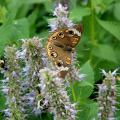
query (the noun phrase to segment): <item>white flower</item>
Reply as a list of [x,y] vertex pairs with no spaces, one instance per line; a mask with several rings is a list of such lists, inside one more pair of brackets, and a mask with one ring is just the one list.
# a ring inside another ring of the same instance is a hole
[[5,79],[0,81],[3,83],[8,83],[9,81],[9,77],[8,77]]
[[23,74],[25,76],[27,76],[29,74],[30,70],[30,65],[26,65],[23,69],[22,75]]
[[62,4],[58,4],[58,5],[55,9],[53,15],[58,17],[62,17],[63,16],[67,17],[68,15],[67,7],[62,6]]
[[2,90],[1,91],[6,95],[8,95],[9,91],[9,88],[6,86],[2,86]]
[[53,15],[57,17],[55,18],[50,21],[50,25],[48,26],[50,26],[52,31],[53,31],[59,28],[69,27],[73,27],[74,24],[73,24],[71,20],[68,19],[68,13],[69,13],[67,9],[68,8],[61,5],[63,4],[57,4],[59,5],[55,8],[54,13]]
[[12,73],[12,77],[17,77],[17,74],[14,70]]
[[19,59],[25,59],[26,54],[27,50],[28,49],[25,49],[20,51],[19,49],[16,53],[16,58]]
[[11,100],[12,100],[13,103],[17,102],[16,101],[16,97],[14,95]]
[[10,109],[5,109],[7,110],[3,110],[4,113],[6,117],[10,117],[12,115],[10,111]]

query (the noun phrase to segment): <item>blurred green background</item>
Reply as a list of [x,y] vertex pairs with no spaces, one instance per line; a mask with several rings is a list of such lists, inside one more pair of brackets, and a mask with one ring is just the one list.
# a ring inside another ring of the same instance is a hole
[[[83,23],[83,32],[81,40],[77,48],[77,61],[76,65],[81,68],[81,72],[87,74],[86,81],[88,82],[82,82],[80,90],[79,87],[75,87],[76,91],[80,91],[75,93],[79,95],[77,96],[82,96],[82,98],[78,98],[73,101],[81,100],[81,106],[87,107],[87,111],[85,113],[89,111],[89,109],[93,109],[93,113],[89,113],[84,120],[87,120],[95,111],[95,104],[93,101],[87,106],[91,99],[92,99],[96,96],[92,93],[94,92],[93,85],[101,80],[102,76],[99,69],[105,69],[106,71],[111,70],[112,71],[120,66],[120,0],[70,0],[70,19],[72,19],[74,23]],[[16,44],[18,47],[20,43],[20,39],[26,38],[30,38],[34,36],[39,36],[37,37],[43,38],[43,44],[46,41],[49,34],[50,29],[48,25],[49,19],[53,18],[52,14],[54,10],[55,6],[55,0],[0,0],[0,58],[3,59],[4,57],[4,49],[6,45]],[[3,104],[5,100],[2,94],[0,94],[0,109],[2,109],[6,106]],[[80,116],[82,117],[84,114],[81,113]],[[81,99],[85,99],[84,103]],[[87,100],[84,98],[90,98]]]

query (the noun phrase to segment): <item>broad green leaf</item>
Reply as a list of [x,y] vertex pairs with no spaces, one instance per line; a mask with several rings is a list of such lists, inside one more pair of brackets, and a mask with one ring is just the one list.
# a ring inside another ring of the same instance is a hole
[[30,27],[30,34],[32,37],[35,33],[36,27],[36,23],[35,23],[38,17],[39,11],[39,9],[37,7],[28,17],[28,19]]
[[81,73],[85,74],[86,76],[83,81],[84,83],[84,81],[89,83],[92,84],[94,83],[94,74],[91,64],[90,66],[90,61],[87,61],[81,68]]
[[[21,18],[26,16],[26,14],[27,16],[32,7],[32,5],[27,4],[23,4],[19,9],[18,13],[16,14],[16,18]],[[35,11],[37,7],[33,10],[34,11]],[[30,16],[32,14],[31,12]]]
[[82,98],[86,98],[90,96],[93,90],[94,76],[94,72],[91,65],[90,66],[90,61],[87,61],[81,68],[81,73],[82,73],[86,75],[83,81],[81,81],[80,85],[79,83],[80,91],[80,95]]
[[89,61],[85,63],[81,68],[81,74],[85,74],[87,76],[80,82],[75,82],[72,89],[73,98],[75,101],[79,101],[79,99],[83,99],[88,98],[91,94],[93,90],[94,77],[94,73]]
[[98,6],[102,8],[105,8],[109,6],[114,0],[91,0],[94,6],[94,7]]
[[41,114],[36,116],[37,115],[33,114],[29,115],[28,119],[26,120],[53,120],[53,115],[49,113],[45,112]]
[[120,20],[120,2],[118,3],[116,3],[114,7],[114,14],[117,19]]
[[12,24],[6,24],[0,27],[0,41],[4,39],[4,40],[8,39],[6,40],[10,39],[19,38],[17,39],[22,38],[29,37],[29,26],[28,22],[26,18],[22,18],[24,19],[20,19],[15,21],[14,20]]
[[0,23],[4,23],[4,22],[6,18],[6,13],[7,11],[5,7],[1,7],[0,5]]
[[70,2],[70,9],[76,8],[77,2],[77,0],[69,0]]
[[[79,105],[78,110],[79,108],[79,111],[77,115],[78,116],[78,120],[81,120],[82,117],[82,120],[94,120],[92,119],[97,117],[98,110],[98,106],[97,103],[92,101],[88,100],[81,99]],[[97,120],[96,118],[95,120]]]
[[119,40],[120,40],[120,22],[110,21],[105,21],[98,19],[97,18],[98,23],[106,30],[109,32]]
[[28,38],[29,36],[29,26],[28,22],[26,18],[22,18],[24,19],[20,19],[16,21],[15,21],[11,24],[6,24],[0,27],[0,56],[3,52],[4,48],[6,45],[10,45],[19,41],[16,41],[23,38]]
[[6,4],[6,0],[0,0],[0,5],[3,6]]
[[87,16],[91,14],[91,12],[90,8],[86,7],[85,8],[81,7],[77,7],[73,9],[72,10],[70,13],[70,18],[74,20],[81,20],[82,17]]
[[47,0],[22,0],[23,3],[30,4],[39,3],[43,3],[47,1],[50,2]]
[[[104,13],[106,11],[109,6],[109,4],[114,0],[91,0],[92,2],[92,6],[95,10],[97,14],[102,13]],[[107,2],[106,3],[106,1],[107,1]]]
[[[9,19],[14,20],[16,16],[17,15],[19,10],[20,10],[23,5],[28,4],[37,4],[46,2],[48,0],[12,0],[8,2],[8,13],[7,14],[9,15],[7,15]],[[30,6],[29,5],[29,7],[30,7]]]
[[108,61],[111,61],[117,63],[116,56],[115,57],[115,52],[111,46],[107,45],[100,45],[100,43],[97,47],[93,48],[92,53],[94,55],[100,58],[100,59],[104,59]]
[[54,7],[53,9],[53,4],[52,0],[48,0],[50,1],[45,1],[44,4],[47,11],[53,13]]
[[19,9],[22,5],[22,1],[20,0],[12,0],[8,2],[7,6],[8,10],[7,15],[8,19],[7,22],[9,22],[10,20],[10,22],[15,19],[17,13]]

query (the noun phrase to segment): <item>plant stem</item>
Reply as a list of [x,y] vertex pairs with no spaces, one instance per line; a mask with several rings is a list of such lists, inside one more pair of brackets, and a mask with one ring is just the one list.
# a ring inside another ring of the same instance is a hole
[[75,93],[74,86],[72,83],[72,87],[70,88],[72,88],[72,92],[73,100],[75,103],[77,100]]
[[93,2],[93,0],[89,0],[88,5],[91,9],[91,13],[89,27],[90,28],[89,30],[90,32],[89,31],[90,35],[90,39],[93,46],[96,46],[95,31],[95,12]]

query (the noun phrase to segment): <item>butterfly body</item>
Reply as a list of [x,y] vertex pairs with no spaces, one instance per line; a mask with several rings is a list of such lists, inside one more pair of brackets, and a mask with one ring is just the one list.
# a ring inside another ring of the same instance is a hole
[[49,37],[46,45],[46,49],[48,56],[57,68],[64,67],[69,67],[71,65],[72,57],[72,53],[73,53],[76,46],[79,42],[81,37],[82,29],[80,25],[75,25],[74,27],[70,28],[60,28],[53,32],[52,33]]

